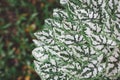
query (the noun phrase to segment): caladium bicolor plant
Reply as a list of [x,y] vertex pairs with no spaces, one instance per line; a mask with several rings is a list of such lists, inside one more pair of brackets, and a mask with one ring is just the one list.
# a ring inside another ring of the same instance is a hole
[[60,3],[63,5],[64,9],[54,9],[53,12],[53,18],[46,19],[45,22],[45,26],[43,30],[35,33],[36,39],[33,40],[37,47],[32,51],[33,55],[35,58],[34,65],[35,63],[35,69],[42,79],[43,80],[116,80],[120,75],[120,0],[60,0]]

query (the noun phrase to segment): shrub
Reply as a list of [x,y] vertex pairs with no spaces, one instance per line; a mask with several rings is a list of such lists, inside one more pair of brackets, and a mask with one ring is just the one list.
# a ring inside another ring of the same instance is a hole
[[35,63],[35,69],[37,73],[41,76],[42,80],[99,80],[104,79],[102,80],[117,79],[120,75],[120,1],[118,0],[60,0],[60,3],[63,5],[64,9],[54,9],[53,12],[53,18],[52,18],[45,20],[45,27],[43,31],[37,32],[36,31],[35,36],[38,38],[33,40],[37,47],[33,51],[33,56],[37,59],[33,62]]

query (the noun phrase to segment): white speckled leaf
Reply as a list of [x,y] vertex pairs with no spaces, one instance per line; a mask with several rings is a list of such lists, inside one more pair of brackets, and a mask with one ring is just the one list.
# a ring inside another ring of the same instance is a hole
[[36,32],[35,35],[37,39],[32,41],[34,41],[34,42],[37,46],[38,47],[33,50],[33,55],[35,58],[35,66],[36,72],[40,75],[43,80],[101,80],[99,79],[108,80],[112,80],[117,79],[120,75],[120,0],[60,0],[61,4],[67,8],[63,9],[54,9],[53,12],[53,19],[47,19],[45,20],[46,26],[43,31],[39,32]]

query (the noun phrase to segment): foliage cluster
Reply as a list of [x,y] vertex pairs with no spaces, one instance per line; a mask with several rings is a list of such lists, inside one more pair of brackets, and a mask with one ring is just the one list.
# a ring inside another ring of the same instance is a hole
[[120,0],[60,0],[60,2],[64,7],[64,9],[58,9],[58,8],[53,10],[53,17],[45,20],[46,24],[44,30],[39,32],[34,33],[37,39],[34,40],[34,41],[37,47],[33,51],[33,56],[37,59],[34,61],[36,68],[36,72],[41,76],[43,80],[115,80],[119,79],[120,75]]

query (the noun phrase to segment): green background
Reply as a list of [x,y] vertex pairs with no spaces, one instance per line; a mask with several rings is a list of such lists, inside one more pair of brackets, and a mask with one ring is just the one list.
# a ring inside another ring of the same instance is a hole
[[44,24],[44,20],[47,18],[52,16],[53,7],[54,8],[59,8],[61,7],[58,0],[0,0],[0,80],[40,80],[39,76],[38,76],[34,70],[34,66],[33,61],[34,59],[32,55],[32,51],[35,47],[34,43],[33,43],[32,39],[33,39],[36,37],[32,34],[37,31],[42,30]]

